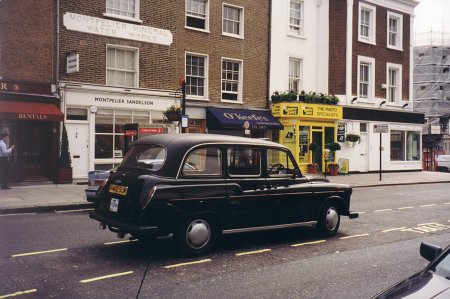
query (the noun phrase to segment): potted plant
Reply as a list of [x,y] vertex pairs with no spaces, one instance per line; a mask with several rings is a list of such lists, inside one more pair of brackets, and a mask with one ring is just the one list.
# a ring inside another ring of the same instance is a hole
[[59,184],[63,184],[72,183],[73,181],[72,176],[71,155],[70,157],[68,138],[66,129],[65,125],[63,125],[63,129],[61,143],[61,150],[59,160],[59,166],[58,170],[57,183]]
[[314,162],[315,160],[315,155],[319,148],[319,145],[315,143],[310,143],[308,147],[308,148],[312,153],[312,159],[313,163],[311,163],[307,165],[308,171],[308,173],[311,173],[316,174],[318,169],[318,164]]
[[355,143],[360,143],[360,139],[361,139],[359,135],[350,133],[348,134],[347,134],[345,139],[347,143],[353,147],[357,144]]
[[277,91],[275,91],[271,96],[272,103],[277,103],[281,101],[281,97],[279,92]]
[[307,164],[307,172],[311,174],[317,174],[318,170],[318,164],[316,163],[311,163]]
[[298,97],[298,100],[302,102],[306,102],[306,98],[307,96],[304,90],[302,90]]
[[180,121],[181,115],[181,108],[175,105],[172,105],[165,111],[163,113],[164,116],[167,121],[172,122],[176,121]]
[[338,164],[334,163],[330,163],[329,165],[328,163],[328,174],[331,176],[337,176],[339,173],[339,169]]

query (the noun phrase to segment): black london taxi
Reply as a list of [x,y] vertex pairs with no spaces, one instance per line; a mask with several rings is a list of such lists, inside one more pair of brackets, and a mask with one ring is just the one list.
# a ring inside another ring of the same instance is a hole
[[325,181],[310,181],[303,176],[289,149],[277,143],[261,140],[241,137],[207,134],[162,134],[142,138],[134,143],[118,168],[110,176],[101,190],[95,203],[95,211],[90,213],[90,218],[99,221],[102,229],[107,227],[121,238],[129,233],[132,237],[141,238],[172,235],[180,250],[187,255],[200,255],[210,250],[222,234],[227,234],[284,228],[309,225],[314,225],[327,236],[334,236],[338,231],[341,215],[356,219],[359,214],[350,212],[350,198],[353,190],[347,185],[330,183]]

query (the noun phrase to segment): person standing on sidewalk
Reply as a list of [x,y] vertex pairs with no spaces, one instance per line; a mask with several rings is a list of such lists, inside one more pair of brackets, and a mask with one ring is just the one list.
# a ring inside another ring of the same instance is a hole
[[1,188],[4,189],[9,189],[11,188],[7,186],[8,176],[8,163],[9,157],[12,152],[14,149],[14,145],[12,145],[8,150],[9,138],[9,134],[7,133],[2,133],[0,143],[0,176]]

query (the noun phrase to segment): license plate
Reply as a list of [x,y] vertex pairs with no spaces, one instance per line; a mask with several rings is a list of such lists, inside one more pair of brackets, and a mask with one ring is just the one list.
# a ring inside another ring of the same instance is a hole
[[126,195],[128,187],[124,186],[122,186],[111,184],[109,188],[109,192],[121,195]]
[[111,198],[110,207],[110,211],[114,212],[118,212],[119,199],[113,198]]

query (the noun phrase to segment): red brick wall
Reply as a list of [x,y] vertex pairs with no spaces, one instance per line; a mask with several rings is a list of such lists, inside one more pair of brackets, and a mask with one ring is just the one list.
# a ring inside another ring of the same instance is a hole
[[[386,90],[380,86],[386,83],[386,63],[402,64],[402,96],[404,100],[408,100],[409,96],[409,64],[410,52],[409,48],[410,42],[410,16],[397,11],[380,6],[376,6],[376,45],[364,43],[358,41],[358,29],[359,1],[355,1],[353,11],[353,45],[352,92],[355,96],[357,92],[357,67],[358,55],[375,58],[375,96],[381,98],[386,98]],[[387,48],[387,13],[388,11],[403,15],[403,51],[400,51]],[[368,4],[373,6],[372,2]]]
[[54,1],[50,0],[29,0],[24,3],[23,1],[11,0],[2,0],[0,3],[0,74],[2,80],[19,81],[35,83],[50,84],[55,82],[54,71],[55,65],[54,50],[55,45],[53,21],[54,11]]
[[[354,1],[353,12],[353,45],[352,68],[352,95],[356,95],[357,91],[357,71],[358,55],[375,58],[375,96],[381,98],[386,98],[386,90],[381,88],[381,84],[386,83],[386,63],[402,64],[402,96],[406,101],[409,97],[409,67],[410,52],[409,48],[410,42],[410,16],[393,10],[389,10],[381,6],[376,6],[376,45],[367,44],[358,41],[359,9],[359,1]],[[330,34],[329,81],[329,93],[345,94],[345,75],[346,67],[345,62],[346,56],[345,52],[346,46],[346,0],[335,0],[330,2],[330,24],[329,26]],[[403,51],[394,50],[387,48],[387,12],[390,11],[403,15]],[[374,6],[371,2],[367,4]]]

